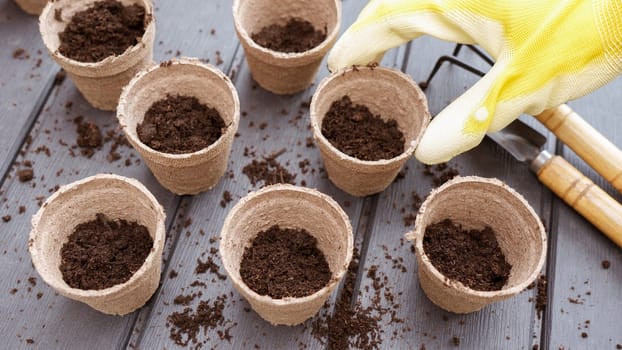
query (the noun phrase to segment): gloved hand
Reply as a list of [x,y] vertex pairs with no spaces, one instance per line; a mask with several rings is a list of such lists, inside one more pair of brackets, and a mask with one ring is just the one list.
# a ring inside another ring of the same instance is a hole
[[486,133],[500,130],[524,112],[533,115],[589,93],[610,81],[622,72],[622,1],[616,0],[371,0],[360,14],[357,20],[338,41],[329,56],[328,62],[330,71],[357,64],[362,65],[380,61],[385,52],[423,34],[428,34],[444,40],[468,44],[478,44],[497,61],[488,74],[436,116],[425,133],[414,155],[422,162],[430,164],[443,162],[478,145]]

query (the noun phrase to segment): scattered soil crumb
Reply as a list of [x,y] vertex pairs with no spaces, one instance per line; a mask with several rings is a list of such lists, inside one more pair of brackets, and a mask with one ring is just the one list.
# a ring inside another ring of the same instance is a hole
[[[381,307],[383,289],[376,289],[375,290],[372,306],[363,307],[358,301],[353,307],[352,301],[360,257],[356,248],[347,271],[342,291],[337,301],[332,314],[318,317],[312,322],[312,335],[321,342],[327,343],[329,349],[343,349],[354,348],[367,350],[380,349],[383,331],[381,324],[383,314],[390,313],[396,311]],[[368,278],[377,278],[375,269],[369,269]],[[379,288],[381,283],[377,281],[373,284]]]
[[460,339],[461,338],[453,336],[455,337],[452,337],[452,344],[457,347],[458,346],[460,345]]
[[77,127],[77,139],[76,143],[81,149],[81,154],[87,158],[91,158],[94,154],[96,149],[99,149],[102,145],[103,138],[100,129],[94,122],[85,120],[82,116],[75,118],[74,122]]
[[223,209],[224,208],[233,200],[231,193],[228,191],[224,191],[222,196],[222,200],[220,201],[220,205]]
[[13,52],[12,57],[15,59],[25,59],[29,58],[29,56],[25,49],[21,48],[16,48]]
[[410,207],[406,207],[402,208],[402,213],[405,213],[403,217],[404,227],[412,227],[416,220],[417,214],[423,202],[423,200],[419,194],[415,190],[411,194],[411,202]]
[[220,328],[217,333],[221,340],[226,340],[230,342],[231,338],[229,331],[236,324],[224,318],[223,313],[227,299],[227,295],[223,294],[214,300],[201,300],[195,310],[187,306],[182,312],[174,312],[167,316],[167,325],[170,329],[170,339],[180,346],[186,346],[191,343],[197,345],[192,348],[201,348],[202,342],[197,337],[202,329],[204,335],[213,334],[209,330]]
[[424,165],[424,169],[423,173],[425,176],[432,177],[433,185],[434,187],[438,187],[457,176],[460,175],[457,169],[448,165],[447,163],[442,163],[433,166],[429,165]]
[[66,73],[62,68],[60,71],[56,73],[53,84],[54,86],[58,86],[62,84],[66,78]]
[[221,280],[225,280],[227,277],[219,271],[219,266],[213,261],[212,256],[208,257],[206,261],[204,262],[199,259],[197,259],[197,265],[195,269],[195,274],[202,274],[209,271],[210,273],[214,274]]
[[530,289],[536,288],[536,294],[535,298],[531,298],[530,301],[535,301],[535,308],[537,312],[538,319],[541,319],[543,313],[546,309],[548,302],[547,289],[547,285],[548,281],[546,276],[540,275],[536,282],[528,287]]
[[291,173],[276,160],[280,156],[287,151],[283,148],[282,150],[265,157],[261,160],[253,160],[242,169],[242,172],[246,175],[253,186],[255,186],[260,183],[264,183],[262,187],[279,183],[283,183],[296,184],[294,182],[296,175]]

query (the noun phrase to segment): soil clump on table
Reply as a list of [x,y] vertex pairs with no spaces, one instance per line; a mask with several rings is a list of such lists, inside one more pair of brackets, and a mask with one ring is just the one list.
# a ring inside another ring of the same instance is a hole
[[290,184],[295,184],[296,175],[289,172],[281,163],[277,161],[278,157],[287,151],[283,149],[267,156],[263,156],[262,159],[253,159],[252,162],[244,166],[241,172],[246,175],[253,186],[256,186],[262,182],[262,187],[281,183]]
[[[197,345],[192,348],[200,348],[201,343],[197,338],[200,334],[202,329],[204,334],[208,334],[208,330],[213,330],[217,328],[226,326],[229,321],[225,318],[223,314],[227,301],[227,295],[224,294],[216,297],[214,300],[201,300],[196,308],[186,307],[180,312],[175,312],[167,316],[167,326],[171,327],[170,332],[170,337],[178,346],[187,346],[191,343]],[[231,336],[229,333],[230,327],[223,331],[219,330],[217,333],[221,340],[231,340]]]
[[500,248],[493,229],[487,226],[482,230],[466,230],[449,219],[427,226],[423,240],[424,253],[429,257],[433,266],[449,279],[456,280],[472,289],[480,291],[493,291],[500,290],[507,283],[512,266],[506,261],[505,256]]
[[20,182],[26,182],[31,181],[34,177],[34,173],[33,169],[29,168],[25,168],[27,169],[22,169],[18,171],[18,178]]
[[[231,331],[238,323],[226,318],[226,309],[237,302],[231,294],[212,295],[206,299],[202,299],[209,289],[213,290],[218,280],[212,279],[211,281],[198,277],[193,281],[180,289],[182,293],[175,296],[172,303],[176,306],[182,305],[183,308],[168,314],[166,318],[166,326],[169,330],[169,337],[176,345],[189,347],[193,349],[203,349],[208,342],[217,341],[226,348],[231,348],[223,344],[225,340],[229,342],[233,339]],[[207,262],[202,262],[198,257],[194,275],[199,276],[207,272],[220,276],[219,270],[217,245],[219,241],[217,237],[213,236],[206,240],[211,247],[205,253],[201,254],[202,257],[207,254]],[[175,278],[179,275],[175,270],[171,270],[168,278]],[[204,230],[198,230],[201,236],[205,235]],[[164,301],[164,305],[170,305]]]
[[104,214],[98,213],[95,220],[82,223],[76,226],[61,250],[61,260],[60,269],[64,280],[70,287],[86,290],[99,290],[108,288],[127,281],[143,264],[153,246],[153,240],[146,227],[135,222],[129,222],[125,220],[110,220]]
[[275,299],[281,299],[287,297],[303,297],[313,294],[328,284],[331,277],[330,268],[323,253],[317,246],[317,239],[303,229],[283,228],[275,225],[259,233],[252,241],[252,245],[246,248],[242,257],[240,269],[240,275],[243,281],[254,291],[261,295],[267,295]]
[[321,129],[322,133],[330,143],[342,152],[350,156],[366,161],[374,161],[394,158],[404,152],[405,139],[395,120],[384,120],[378,115],[373,115],[369,109],[363,105],[353,104],[349,96],[343,96],[340,100],[334,101],[322,122]]
[[59,33],[60,43],[59,52],[66,57],[82,62],[98,62],[110,56],[122,55],[128,48],[138,44],[145,32],[145,8],[137,4],[125,6],[120,2],[115,0],[102,0],[95,3],[88,9],[75,13],[63,32]]
[[226,128],[224,121],[217,110],[201,103],[196,97],[178,95],[174,96],[168,95],[167,97],[154,103],[147,111],[142,122],[137,127],[137,133],[140,140],[152,149],[165,153],[174,154],[192,153],[208,147],[218,140],[223,134]]
[[78,117],[73,121],[76,125],[77,138],[76,142],[80,149],[81,154],[87,157],[87,158],[91,158],[95,153],[95,151],[101,147],[103,143],[103,139],[102,134],[100,129],[94,122],[85,120],[83,117]]
[[327,33],[326,27],[323,31],[316,30],[309,21],[298,18],[290,18],[285,25],[274,24],[269,26],[264,27],[258,32],[251,34],[252,40],[262,47],[275,51],[289,53],[299,53],[310,50],[319,45],[326,39]]

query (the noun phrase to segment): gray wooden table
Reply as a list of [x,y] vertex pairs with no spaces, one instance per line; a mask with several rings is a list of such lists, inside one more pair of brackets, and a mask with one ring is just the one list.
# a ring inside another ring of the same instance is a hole
[[[37,19],[22,13],[11,0],[0,0],[0,201],[0,216],[12,216],[9,222],[0,222],[0,349],[36,348],[45,349],[174,349],[166,319],[169,313],[183,309],[173,303],[174,296],[192,291],[189,285],[197,279],[206,283],[201,299],[207,300],[226,293],[230,298],[223,314],[230,323],[231,340],[221,340],[213,330],[199,336],[204,348],[239,349],[258,347],[262,349],[326,348],[311,332],[310,322],[298,327],[273,327],[248,310],[248,305],[233,289],[229,281],[194,273],[197,258],[219,244],[208,239],[217,236],[231,203],[223,208],[220,204],[224,191],[232,192],[235,202],[254,188],[240,170],[253,159],[245,155],[245,148],[253,149],[258,157],[285,148],[286,152],[278,160],[296,175],[296,181],[329,194],[344,206],[352,222],[361,259],[353,298],[367,306],[375,295],[367,272],[374,264],[401,306],[396,313],[405,323],[397,324],[383,318],[382,349],[454,348],[453,337],[460,338],[459,349],[557,349],[615,349],[622,339],[622,251],[539,183],[529,170],[486,139],[481,146],[449,162],[463,174],[500,178],[523,194],[545,222],[550,241],[544,274],[548,277],[548,306],[540,319],[531,300],[536,290],[527,290],[516,297],[468,315],[449,314],[432,305],[417,284],[415,256],[401,238],[411,228],[404,225],[402,208],[411,208],[413,191],[425,198],[432,185],[430,178],[423,175],[423,166],[412,159],[404,178],[379,195],[355,199],[338,190],[323,176],[318,150],[307,146],[309,111],[300,105],[311,97],[315,87],[295,96],[275,96],[254,85],[233,28],[230,0],[156,0],[157,34],[154,59],[163,60],[179,55],[208,59],[232,77],[240,96],[243,118],[233,148],[229,169],[234,177],[224,177],[212,191],[196,196],[176,196],[161,187],[131,147],[119,147],[121,160],[111,162],[106,159],[113,142],[109,142],[91,158],[70,155],[76,140],[75,116],[96,122],[105,131],[118,127],[114,113],[98,111],[88,105],[69,79],[53,84],[59,68],[48,58],[39,35]],[[96,173],[114,173],[139,179],[152,191],[166,210],[168,231],[162,285],[146,306],[123,318],[103,315],[82,304],[60,297],[42,281],[32,267],[27,247],[31,216],[39,209],[39,203],[59,186]],[[570,105],[618,146],[622,147],[622,128],[618,117],[622,108],[622,78]],[[388,53],[382,65],[400,68],[419,81],[424,80],[438,56],[451,53],[452,44],[424,38]],[[475,77],[455,67],[445,66],[426,92],[433,116],[476,81]],[[565,157],[620,201],[620,195],[548,132],[548,149]],[[352,23],[365,1],[343,0],[344,18],[343,28]],[[20,182],[16,175],[24,160],[32,161],[36,179],[27,183]],[[315,171],[301,173],[297,163],[306,157]],[[482,64],[472,53],[463,52],[460,57],[475,64]],[[386,258],[387,252],[394,258],[402,257],[403,270]],[[12,56],[19,47],[26,51],[19,59]],[[601,268],[603,259],[612,262],[609,269]],[[545,133],[535,120],[525,119]],[[174,278],[168,277],[173,269],[178,275]],[[328,74],[324,68],[318,79]],[[265,130],[256,127],[267,122]]]

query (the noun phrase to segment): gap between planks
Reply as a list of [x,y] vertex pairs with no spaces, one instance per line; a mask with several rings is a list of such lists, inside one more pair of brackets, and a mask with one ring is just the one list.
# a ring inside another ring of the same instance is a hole
[[54,90],[55,86],[56,76],[61,70],[57,70],[56,73],[51,76],[45,84],[44,89],[35,102],[32,109],[18,135],[15,142],[12,144],[8,153],[9,155],[6,159],[3,164],[0,165],[0,172],[1,176],[0,183],[0,187],[4,186],[5,182],[11,171],[13,164],[19,155],[20,151],[24,146],[29,135],[46,105],[46,103]]
[[[160,282],[157,289],[144,307],[140,309],[130,327],[128,327],[128,332],[125,338],[125,342],[121,345],[120,349],[133,349],[130,344],[140,344],[142,340],[144,325],[148,324],[153,312],[154,306],[154,302],[160,293],[162,285],[162,281],[165,277],[166,272],[172,259],[171,258],[174,253],[182,233],[181,228],[174,233],[173,242],[169,251],[168,251],[163,264],[160,278]],[[175,196],[178,202],[175,210],[171,217],[173,218],[167,230],[169,233],[175,226],[175,224],[182,224],[177,222],[177,218],[181,208],[187,208],[197,196]],[[233,69],[239,72],[239,67],[243,61],[244,57],[238,58],[241,46],[238,40],[235,49],[231,59],[223,73],[230,76]],[[235,85],[239,75],[237,73],[231,82]]]

